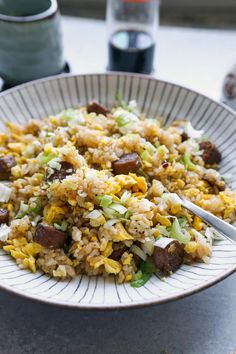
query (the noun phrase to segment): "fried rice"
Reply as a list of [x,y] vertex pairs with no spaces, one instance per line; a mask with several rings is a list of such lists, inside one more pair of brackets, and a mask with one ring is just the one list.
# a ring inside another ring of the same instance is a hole
[[[161,242],[169,239],[177,242],[183,252],[178,266],[183,262],[208,262],[211,256],[213,239],[221,237],[216,231],[208,226],[198,217],[181,207],[176,194],[184,196],[201,207],[230,223],[236,221],[236,193],[230,190],[217,170],[219,159],[207,159],[202,143],[206,138],[203,131],[195,130],[187,120],[175,121],[168,127],[164,127],[160,118],[149,118],[140,112],[134,100],[126,104],[121,102],[110,109],[102,110],[99,104],[92,109],[85,106],[69,109],[41,120],[33,120],[23,126],[6,122],[7,131],[0,133],[0,210],[6,216],[1,219],[0,212],[0,243],[3,250],[13,257],[20,268],[26,268],[33,272],[40,270],[51,276],[63,279],[81,274],[107,276],[113,273],[119,282],[131,282],[136,286],[143,285],[153,272],[162,270],[159,264],[162,256],[155,249],[165,249]],[[178,267],[164,269],[166,273],[170,273]],[[209,142],[215,151],[220,154],[215,145]],[[14,163],[6,164],[10,156]]]

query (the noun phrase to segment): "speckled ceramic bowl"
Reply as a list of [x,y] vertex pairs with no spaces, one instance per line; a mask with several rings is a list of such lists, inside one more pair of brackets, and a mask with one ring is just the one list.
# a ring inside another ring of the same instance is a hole
[[56,0],[0,0],[0,75],[7,86],[13,86],[25,82],[46,76],[58,74],[62,72],[65,65],[63,56],[62,39],[60,25],[60,19]]
[[[141,108],[149,117],[162,116],[166,125],[177,119],[189,118],[197,129],[204,129],[211,140],[217,143],[223,157],[220,171],[224,174],[230,172],[233,176],[231,187],[236,189],[236,116],[233,112],[222,105],[198,93],[170,83],[157,80],[153,78],[139,75],[119,74],[110,74],[71,76],[60,76],[28,83],[0,94],[0,130],[4,128],[4,119],[19,123],[25,123],[33,118],[41,118],[69,107],[75,106],[79,103],[84,104],[95,98],[104,104],[110,106],[114,101],[115,96],[118,91],[125,100],[136,99]],[[83,275],[79,275],[72,280],[61,281],[38,272],[34,274],[26,270],[20,270],[12,259],[0,249],[0,287],[7,290],[28,298],[53,304],[83,309],[116,309],[143,306],[162,303],[181,298],[206,288],[218,282],[233,273],[236,269],[236,244],[227,239],[214,242],[213,255],[209,264],[197,263],[190,265],[182,265],[180,269],[171,276],[162,281],[155,275],[142,287],[137,289],[131,287],[129,283],[117,284],[114,278],[90,277]]]

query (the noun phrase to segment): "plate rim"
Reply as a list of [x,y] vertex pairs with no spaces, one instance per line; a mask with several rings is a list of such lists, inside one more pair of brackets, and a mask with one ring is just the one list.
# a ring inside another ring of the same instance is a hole
[[[206,289],[218,283],[236,272],[236,264],[219,273],[218,276],[206,281],[200,285],[194,286],[188,290],[176,292],[163,298],[155,298],[148,300],[142,300],[129,303],[93,304],[86,304],[74,302],[68,302],[63,300],[50,298],[41,298],[36,294],[25,293],[23,290],[19,290],[10,285],[2,283],[0,278],[0,289],[4,290],[8,293],[11,293],[25,299],[28,299],[35,302],[40,303],[67,308],[81,310],[91,311],[95,310],[99,311],[110,310],[120,310],[140,308],[162,304],[163,304],[184,298],[190,296]],[[45,82],[50,81],[73,77],[75,78],[79,77],[98,76],[123,76],[134,77],[162,83],[183,89],[184,89],[208,100],[223,108],[236,118],[236,112],[225,104],[207,96],[198,91],[177,83],[160,79],[152,76],[142,74],[121,72],[102,72],[98,73],[65,74],[56,75],[35,80],[14,87],[0,93],[0,99],[5,96],[17,91]],[[232,243],[235,243],[231,240]]]
[[16,295],[22,298],[31,300],[34,302],[46,304],[56,306],[63,308],[68,308],[86,311],[92,311],[94,310],[99,311],[110,310],[108,311],[118,310],[122,310],[142,308],[158,305],[164,304],[185,298],[198,293],[209,288],[214,285],[225,279],[231,275],[236,272],[236,265],[229,267],[226,273],[225,271],[220,272],[218,276],[209,281],[208,280],[200,286],[195,286],[186,291],[178,291],[173,294],[160,299],[155,299],[136,301],[133,303],[123,303],[99,304],[85,304],[77,302],[68,302],[63,300],[43,297],[41,298],[36,294],[25,293],[24,290],[18,290],[11,286],[6,284],[1,283],[1,278],[0,281],[0,289],[12,294]]
[[50,76],[30,81],[16,86],[8,89],[0,93],[0,98],[12,92],[15,92],[21,89],[38,84],[49,81],[58,80],[62,78],[79,77],[102,76],[124,76],[140,78],[146,79],[152,81],[157,81],[164,84],[184,89],[190,92],[197,94],[197,95],[209,100],[214,103],[220,106],[236,117],[236,111],[235,111],[224,103],[210,97],[204,94],[197,90],[195,90],[187,86],[166,80],[160,79],[156,77],[145,74],[134,73],[124,72],[110,71],[112,72],[88,73],[64,73]]

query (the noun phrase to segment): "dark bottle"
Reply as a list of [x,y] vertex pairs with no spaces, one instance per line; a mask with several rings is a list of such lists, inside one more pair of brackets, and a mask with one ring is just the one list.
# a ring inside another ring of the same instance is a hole
[[107,20],[109,32],[109,41],[108,48],[109,60],[108,69],[112,71],[120,71],[141,73],[146,74],[150,74],[153,70],[153,65],[155,50],[155,42],[158,20],[158,10],[159,0],[108,0],[107,11]]
[[155,45],[149,33],[143,31],[133,30],[121,30],[114,33],[110,39],[109,44],[109,70],[116,71],[136,72],[137,73],[150,74],[153,70],[153,62],[155,47]]

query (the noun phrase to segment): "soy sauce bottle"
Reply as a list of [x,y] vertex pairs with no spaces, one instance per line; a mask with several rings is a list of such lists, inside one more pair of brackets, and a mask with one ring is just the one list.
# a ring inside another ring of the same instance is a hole
[[134,72],[138,73],[149,74],[153,72],[153,65],[156,43],[156,35],[158,23],[159,5],[159,0],[108,0],[107,8],[108,40],[108,52],[109,60],[108,69],[112,71]]

